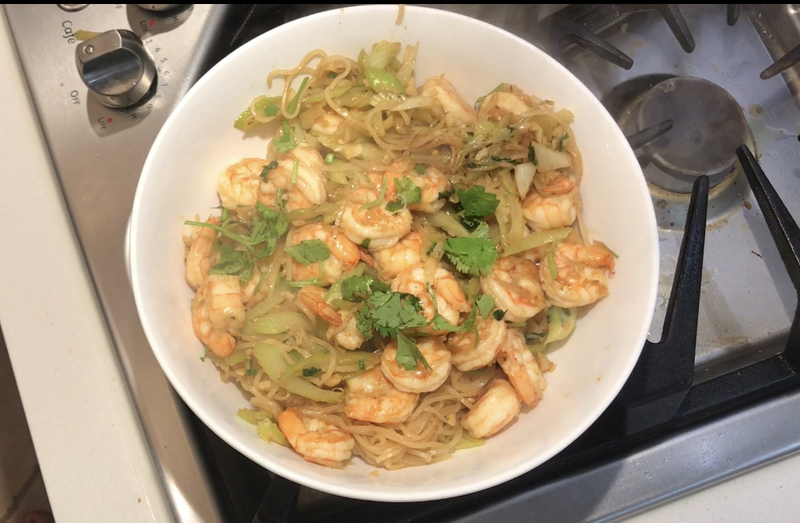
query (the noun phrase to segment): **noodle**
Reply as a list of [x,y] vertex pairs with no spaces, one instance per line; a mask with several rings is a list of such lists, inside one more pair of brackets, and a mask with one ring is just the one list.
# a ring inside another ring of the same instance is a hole
[[[277,129],[264,158],[247,158],[225,169],[217,182],[222,212],[203,223],[194,220],[186,244],[186,281],[197,292],[191,304],[193,327],[224,382],[237,383],[257,411],[239,416],[257,425],[260,438],[290,446],[308,461],[341,468],[354,454],[370,465],[391,470],[439,462],[508,428],[524,403],[530,409],[543,399],[546,373],[556,369],[542,351],[571,334],[579,308],[607,295],[606,276],[613,273],[613,254],[600,243],[589,243],[579,190],[582,173],[581,156],[571,127],[572,113],[527,94],[515,85],[501,84],[470,107],[443,76],[429,79],[419,88],[413,74],[418,47],[382,41],[355,60],[316,49],[306,54],[296,67],[268,72],[267,87],[278,77],[285,82],[280,96],[256,96],[234,124],[243,131],[273,122]],[[402,24],[405,6],[400,5],[396,24]],[[290,85],[301,80],[297,93]]]

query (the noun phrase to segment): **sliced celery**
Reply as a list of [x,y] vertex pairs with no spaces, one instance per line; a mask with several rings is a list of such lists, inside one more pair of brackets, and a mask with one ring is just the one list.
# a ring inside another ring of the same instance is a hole
[[262,368],[272,380],[290,392],[313,400],[332,404],[344,402],[344,393],[323,389],[300,377],[291,377],[283,378],[283,374],[289,366],[281,354],[281,350],[277,345],[265,342],[255,345],[254,352],[257,360]]
[[254,321],[253,327],[256,332],[263,334],[277,334],[285,332],[296,326],[309,331],[312,327],[311,323],[305,315],[299,312],[283,311],[268,313]]
[[503,256],[510,256],[524,251],[542,246],[550,243],[562,241],[566,239],[573,230],[570,228],[564,228],[560,229],[552,229],[539,231],[524,237],[520,240],[511,245],[503,252]]
[[257,433],[260,439],[264,440],[266,442],[275,442],[286,447],[290,446],[287,440],[280,430],[276,423],[268,419],[265,419],[258,422],[257,427]]

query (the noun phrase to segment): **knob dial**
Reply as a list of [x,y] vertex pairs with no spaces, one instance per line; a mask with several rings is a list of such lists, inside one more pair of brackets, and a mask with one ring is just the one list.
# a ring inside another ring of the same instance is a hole
[[102,104],[114,108],[122,108],[130,106],[143,99],[150,89],[157,74],[153,59],[138,36],[129,30],[120,29],[108,31],[83,42],[76,48],[76,62],[79,73],[84,83],[97,97]]
[[136,4],[140,7],[144,9],[149,11],[158,12],[170,10],[182,4]]

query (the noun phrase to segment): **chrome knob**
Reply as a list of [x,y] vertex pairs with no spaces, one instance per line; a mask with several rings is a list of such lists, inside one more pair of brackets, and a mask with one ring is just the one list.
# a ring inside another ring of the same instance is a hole
[[121,108],[130,106],[143,99],[150,89],[157,74],[153,59],[138,36],[129,30],[120,29],[108,31],[83,42],[76,49],[76,61],[79,73],[84,83],[98,98],[101,103],[112,108]]
[[140,7],[144,9],[149,11],[158,12],[170,10],[182,4],[136,4]]

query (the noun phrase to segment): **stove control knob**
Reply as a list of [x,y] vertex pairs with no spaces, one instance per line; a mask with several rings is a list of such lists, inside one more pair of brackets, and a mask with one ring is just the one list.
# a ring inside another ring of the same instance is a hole
[[76,60],[78,71],[84,83],[98,98],[101,103],[112,108],[124,108],[141,101],[150,90],[156,75],[156,68],[152,57],[136,34],[128,30],[120,29],[108,31],[83,42],[76,48]]
[[144,9],[149,11],[158,12],[170,10],[182,4],[136,4],[140,7]]

